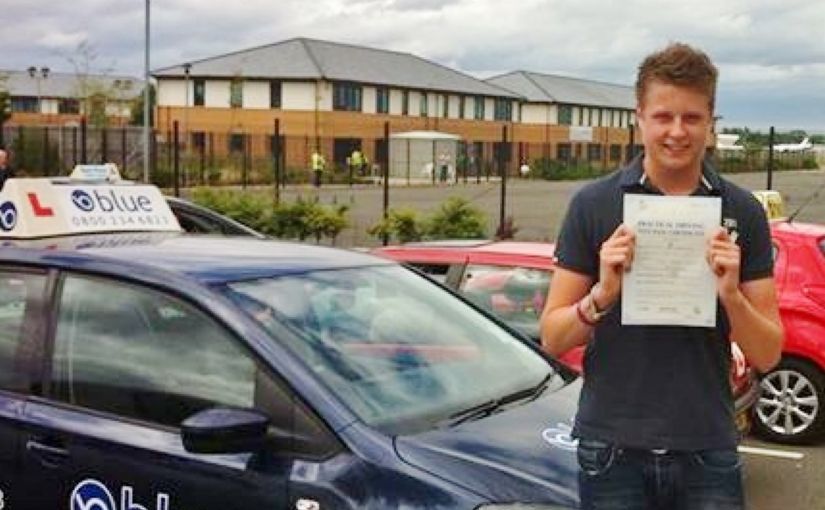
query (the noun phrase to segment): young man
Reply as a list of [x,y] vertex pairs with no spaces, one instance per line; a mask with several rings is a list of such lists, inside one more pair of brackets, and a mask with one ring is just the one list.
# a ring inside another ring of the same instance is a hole
[[[583,509],[740,509],[744,507],[740,467],[728,374],[731,341],[737,341],[751,364],[761,371],[769,370],[779,359],[783,335],[772,277],[773,265],[769,231],[763,210],[750,193],[721,178],[703,157],[713,118],[717,70],[705,54],[684,44],[673,44],[647,57],[640,66],[636,84],[638,124],[645,152],[621,170],[581,188],[571,203],[557,243],[558,264],[541,321],[543,349],[558,356],[574,346],[586,344],[583,388],[573,434],[579,439],[580,489]],[[620,297],[623,273],[632,269],[635,233],[622,222],[624,193],[719,196],[722,203],[722,224],[707,243],[706,260],[715,276],[718,301],[717,324],[714,328],[675,326],[622,326]]]

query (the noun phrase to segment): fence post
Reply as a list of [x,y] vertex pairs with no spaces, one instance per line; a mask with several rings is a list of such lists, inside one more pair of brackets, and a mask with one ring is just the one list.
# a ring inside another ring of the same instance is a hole
[[173,123],[173,143],[172,147],[173,155],[173,177],[174,197],[180,197],[179,180],[179,149],[178,145],[179,141],[179,124],[176,119]]
[[43,175],[47,176],[52,175],[49,166],[49,139],[48,126],[44,124],[43,129],[43,139],[42,162],[42,167]]
[[507,146],[507,127],[505,124],[502,128],[502,141],[497,155],[499,172],[501,180],[500,212],[499,229],[502,229],[505,221],[506,197],[507,172],[505,166],[505,154]]
[[769,132],[768,150],[767,173],[767,189],[770,190],[772,189],[772,177],[774,165],[774,155],[775,131],[774,126],[771,126]]
[[121,171],[124,176],[127,172],[127,129],[124,124],[121,128]]
[[87,125],[85,116],[81,118],[80,132],[81,138],[81,164],[88,164],[87,157]]
[[280,155],[281,151],[280,136],[280,120],[276,118],[274,121],[274,132],[272,144],[272,159],[274,178],[274,199],[275,205],[278,205],[280,201],[280,181],[281,177],[280,166]]
[[101,136],[101,159],[100,163],[106,163],[108,159],[108,128],[104,126],[100,128]]
[[78,130],[77,126],[72,126],[72,153],[73,167],[78,164]]
[[[383,155],[382,167],[383,181],[383,217],[386,221],[388,217],[389,201],[389,186],[388,182],[389,178],[390,150],[389,122],[385,120],[384,127],[384,141],[386,149]],[[382,237],[382,243],[385,247],[389,242],[389,238],[386,231]]]

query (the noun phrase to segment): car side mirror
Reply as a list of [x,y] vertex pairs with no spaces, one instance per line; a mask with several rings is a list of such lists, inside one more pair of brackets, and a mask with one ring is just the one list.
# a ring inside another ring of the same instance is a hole
[[270,421],[268,417],[259,411],[251,409],[224,407],[213,407],[201,411],[187,418],[182,422],[181,429],[182,441],[186,450],[193,453],[214,454],[243,453],[254,452],[262,448],[266,441],[267,431]]

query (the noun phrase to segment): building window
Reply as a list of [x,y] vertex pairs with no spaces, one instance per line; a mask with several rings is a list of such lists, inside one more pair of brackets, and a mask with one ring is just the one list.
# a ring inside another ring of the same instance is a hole
[[602,146],[599,144],[591,144],[593,143],[587,145],[587,155],[588,161],[598,161],[602,159]]
[[385,114],[389,113],[389,104],[390,98],[389,89],[386,87],[378,87],[376,91],[376,112],[380,114]]
[[58,106],[58,113],[63,114],[80,114],[80,102],[76,99],[60,99]]
[[193,88],[194,106],[205,106],[205,79],[194,79],[193,84]]
[[245,149],[246,139],[246,135],[242,133],[232,133],[229,137],[229,142],[228,147],[230,152],[243,152]]
[[572,107],[569,105],[559,105],[558,110],[558,125],[572,125]]
[[465,115],[465,105],[466,97],[464,96],[459,96],[459,110],[458,115],[459,119],[464,119]]
[[13,112],[38,113],[38,99],[35,97],[12,97],[11,102],[11,111]]
[[591,107],[587,109],[588,116],[588,120],[587,125],[590,126],[594,126],[594,111]]
[[362,86],[353,83],[343,82],[334,83],[333,90],[333,106],[334,110],[343,111],[362,111]]
[[449,96],[445,93],[442,97],[443,105],[443,109],[442,114],[443,118],[448,118],[449,114]]
[[282,108],[282,86],[281,81],[276,80],[272,80],[270,83],[270,108]]
[[243,104],[243,82],[240,80],[233,80],[230,84],[230,107],[237,108],[241,108]]
[[503,121],[510,121],[512,118],[512,104],[510,100],[505,98],[496,98],[494,105],[494,120]]
[[483,120],[485,116],[485,104],[484,97],[480,96],[475,96],[474,107],[474,120]]
[[609,157],[611,161],[618,161],[621,159],[622,147],[620,144],[610,144]]
[[562,160],[570,160],[572,155],[571,143],[559,143],[557,146],[557,159]]
[[406,115],[405,116],[409,114],[409,93],[407,90],[403,90],[402,93],[402,100],[401,111],[402,115]]
[[428,114],[428,97],[427,93],[422,93],[421,95],[420,106],[420,110],[419,112],[420,116],[427,116]]
[[582,107],[575,107],[574,110],[574,114],[576,118],[576,125],[581,126],[584,124],[584,108]]

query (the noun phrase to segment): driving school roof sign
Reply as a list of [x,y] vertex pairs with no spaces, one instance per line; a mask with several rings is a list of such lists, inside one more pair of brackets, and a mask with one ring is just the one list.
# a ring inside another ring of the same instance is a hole
[[56,179],[33,178],[29,179],[9,179],[0,193],[0,238],[32,238],[100,232],[173,231],[181,231],[180,226],[159,190],[155,186],[125,184],[88,184]]

